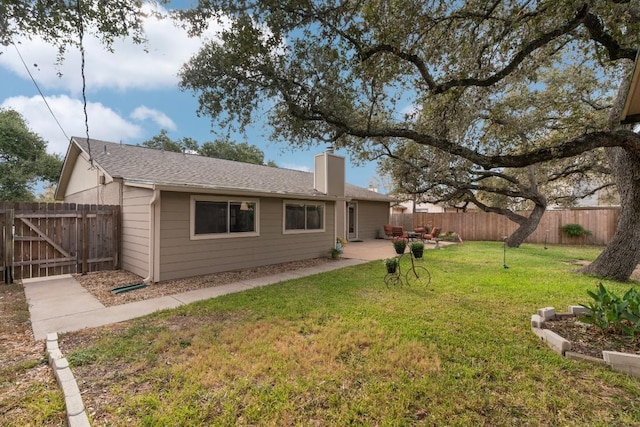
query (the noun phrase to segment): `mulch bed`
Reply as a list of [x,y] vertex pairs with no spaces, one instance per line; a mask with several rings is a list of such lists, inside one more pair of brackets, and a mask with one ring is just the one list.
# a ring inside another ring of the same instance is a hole
[[581,322],[574,317],[568,317],[545,321],[545,328],[553,331],[562,337],[570,341],[572,346],[570,351],[602,359],[602,350],[621,352],[635,354],[640,354],[640,338],[634,338],[612,331],[601,331],[598,327]]
[[152,283],[144,288],[118,294],[114,294],[110,291],[117,287],[141,283],[143,278],[132,273],[120,270],[95,272],[84,275],[77,274],[73,275],[76,280],[105,306],[112,306],[159,297],[203,288],[223,285],[239,281],[268,276],[276,274],[325,264],[333,261],[328,258],[317,258],[307,260],[288,262],[234,271],[191,277],[183,279]]

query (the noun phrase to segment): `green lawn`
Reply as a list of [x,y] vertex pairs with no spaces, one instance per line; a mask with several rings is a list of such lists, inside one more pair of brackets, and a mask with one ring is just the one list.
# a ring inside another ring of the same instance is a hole
[[[498,243],[467,243],[425,253],[425,263],[433,276],[429,288],[386,287],[383,281],[384,265],[379,261],[206,301],[129,322],[126,328],[104,334],[89,347],[72,348],[74,333],[61,336],[61,346],[71,363],[82,390],[90,389],[84,400],[96,425],[194,425],[435,425],[486,426],[571,425],[640,425],[640,381],[589,363],[566,360],[549,349],[530,330],[530,316],[540,307],[553,306],[565,312],[568,305],[587,302],[586,290],[600,281],[572,272],[578,268],[567,261],[593,259],[601,248],[533,246],[507,250],[507,269],[503,268],[503,246]],[[621,293],[631,285],[604,282],[608,288]],[[92,400],[98,392],[109,404]]]

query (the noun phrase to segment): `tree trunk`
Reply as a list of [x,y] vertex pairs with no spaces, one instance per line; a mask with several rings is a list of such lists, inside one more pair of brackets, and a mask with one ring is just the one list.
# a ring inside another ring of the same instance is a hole
[[518,229],[507,238],[506,243],[507,247],[519,247],[524,241],[528,237],[536,230],[541,219],[546,209],[546,205],[536,204],[529,217],[521,221],[517,221],[519,225]]
[[583,269],[583,273],[592,274],[600,277],[622,281],[627,281],[640,260],[640,158],[635,154],[620,148],[607,148],[606,151],[620,195],[621,210],[616,230],[611,241],[597,258],[588,266]]

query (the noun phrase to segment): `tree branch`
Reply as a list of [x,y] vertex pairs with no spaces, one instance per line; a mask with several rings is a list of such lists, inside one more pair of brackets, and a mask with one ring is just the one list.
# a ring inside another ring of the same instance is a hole
[[585,17],[583,23],[590,35],[591,39],[599,43],[604,46],[609,54],[609,60],[615,60],[625,58],[634,60],[638,49],[630,48],[622,48],[618,42],[608,33],[606,31],[604,25],[598,16],[590,12]]
[[414,65],[429,88],[435,94],[443,93],[455,87],[467,87],[471,86],[486,87],[492,86],[509,75],[533,52],[539,48],[546,45],[551,41],[576,29],[584,20],[588,12],[588,4],[583,4],[572,20],[557,28],[544,34],[524,45],[521,50],[517,52],[508,64],[499,71],[484,79],[478,78],[470,78],[453,79],[443,83],[437,84],[429,72],[425,63],[416,55],[401,50],[388,44],[383,44],[375,46],[361,52],[360,55],[363,61],[364,61],[379,53],[390,53]]

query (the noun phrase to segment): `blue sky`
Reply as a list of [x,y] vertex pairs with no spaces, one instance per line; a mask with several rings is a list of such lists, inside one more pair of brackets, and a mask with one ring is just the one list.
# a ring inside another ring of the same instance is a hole
[[[181,65],[198,50],[202,40],[188,38],[184,31],[174,26],[169,19],[160,21],[150,18],[145,26],[148,41],[146,48],[126,40],[120,40],[115,43],[113,53],[108,51],[95,39],[85,38],[86,64],[85,72],[89,136],[93,138],[130,144],[138,144],[166,129],[171,138],[191,137],[202,143],[217,138],[211,131],[212,125],[209,117],[196,117],[198,102],[192,93],[179,91],[177,74]],[[0,108],[16,109],[27,120],[29,128],[48,142],[48,151],[64,155],[68,145],[67,136],[85,136],[80,61],[80,53],[75,49],[70,49],[61,65],[56,65],[56,49],[40,40],[23,38],[14,41],[29,70],[38,84],[62,129],[58,125],[28,74],[14,45],[0,47]],[[266,160],[274,160],[279,167],[311,171],[313,167],[313,155],[324,150],[322,146],[292,151],[287,144],[269,142],[266,136],[269,132],[261,123],[257,123],[243,135],[231,135],[232,140],[254,144],[264,151]],[[347,154],[339,150],[337,154],[347,157],[347,182],[361,186],[382,186],[374,163],[357,166],[352,165]],[[215,29],[211,28],[206,37],[215,39]]]

